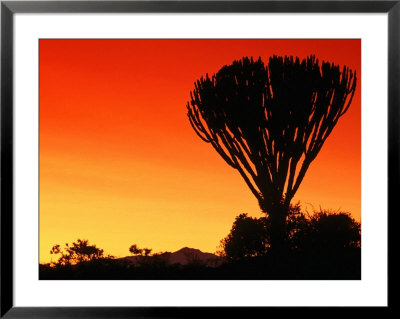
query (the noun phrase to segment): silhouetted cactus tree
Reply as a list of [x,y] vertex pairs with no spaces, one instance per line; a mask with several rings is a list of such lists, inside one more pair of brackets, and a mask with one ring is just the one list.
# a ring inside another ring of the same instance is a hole
[[277,250],[284,245],[285,233],[285,222],[291,200],[298,189],[310,164],[316,157],[325,141],[342,115],[347,111],[353,97],[356,86],[356,73],[344,66],[342,70],[335,64],[324,62],[320,65],[314,55],[302,60],[298,58],[274,56],[269,58],[269,63],[265,66],[260,57],[257,61],[246,57],[220,69],[216,75],[202,77],[195,84],[195,88],[191,94],[191,100],[187,105],[189,122],[197,134],[203,141],[210,143],[224,160],[239,172],[258,201],[261,209],[271,217],[271,248]]

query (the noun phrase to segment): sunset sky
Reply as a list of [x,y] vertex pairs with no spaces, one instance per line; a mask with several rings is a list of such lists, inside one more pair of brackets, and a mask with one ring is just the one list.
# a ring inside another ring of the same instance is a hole
[[257,201],[238,172],[227,165],[210,144],[205,143],[195,134],[188,121],[186,107],[196,80],[207,73],[214,74],[223,66],[243,57],[261,57],[265,63],[271,55],[292,55],[304,58],[313,53],[317,58],[357,70],[358,81],[355,96],[348,112],[342,117],[308,171],[293,201],[298,201],[311,212],[318,208],[347,211],[359,222],[361,215],[361,40],[58,40],[42,39],[39,43],[39,93],[40,138],[39,145],[40,167],[39,184],[40,208],[40,262],[51,261],[49,251],[54,244],[64,245],[79,238],[88,239],[109,254],[120,257],[129,255],[129,246],[133,244],[158,251],[175,251],[185,246],[199,249],[206,252],[215,252],[220,240],[227,235],[236,216],[244,212],[255,217],[262,217]]

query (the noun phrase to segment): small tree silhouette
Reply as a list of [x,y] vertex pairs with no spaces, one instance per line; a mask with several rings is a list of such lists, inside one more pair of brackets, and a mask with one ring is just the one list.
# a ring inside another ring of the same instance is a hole
[[143,254],[142,253],[142,249],[139,249],[137,245],[135,244],[131,245],[129,248],[129,252],[133,255],[135,256]]
[[221,250],[219,251],[220,255],[224,256],[230,260],[238,260],[243,258],[260,256],[264,255],[267,251],[269,243],[269,238],[267,230],[267,222],[266,218],[261,218],[259,219],[250,217],[246,214],[240,214],[235,220],[228,236],[221,240],[220,245]]
[[[54,245],[51,250],[50,254],[58,255],[59,254],[61,255],[56,263],[53,263],[53,265],[58,266],[74,265],[79,263],[84,262],[105,258],[103,249],[96,248],[96,245],[89,245],[89,241],[87,240],[78,239],[77,242],[73,242],[70,246],[67,242],[65,245],[64,251],[61,250],[60,245]],[[108,254],[107,258],[115,258]]]
[[135,244],[134,244],[130,246],[129,250],[132,255],[137,256],[149,256],[152,250],[152,249],[145,248],[141,249]]
[[203,141],[210,143],[218,153],[228,164],[239,172],[258,201],[262,211],[269,215],[271,223],[271,248],[281,252],[285,245],[285,223],[291,201],[304,177],[307,170],[340,118],[348,110],[356,88],[356,73],[346,67],[340,68],[332,63],[324,62],[320,65],[314,55],[302,60],[298,58],[273,56],[266,65],[259,59],[255,61],[246,57],[220,69],[216,75],[201,77],[195,84],[195,88],[191,93],[191,100],[187,105],[189,121],[194,130]]

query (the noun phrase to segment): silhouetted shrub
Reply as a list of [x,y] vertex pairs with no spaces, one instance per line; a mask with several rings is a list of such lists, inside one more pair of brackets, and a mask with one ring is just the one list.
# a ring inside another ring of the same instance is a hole
[[236,260],[249,257],[262,256],[267,252],[269,240],[269,235],[267,231],[267,218],[259,218],[259,219],[250,217],[246,214],[241,214],[236,217],[230,232],[227,237],[221,240],[220,247],[221,248],[220,255],[224,256],[231,260]]
[[68,243],[65,244],[64,251],[62,251],[60,245],[54,245],[51,250],[49,254],[56,255],[61,255],[56,262],[52,262],[50,266],[64,266],[73,265],[84,262],[88,262],[94,260],[106,258],[112,258],[114,257],[109,255],[105,258],[103,249],[97,248],[96,245],[89,245],[89,241],[87,240],[78,239],[77,242],[73,242],[70,246]]
[[[319,253],[323,252],[342,251],[345,249],[360,248],[361,242],[361,225],[352,218],[349,213],[324,211],[316,212],[312,215],[303,213],[299,204],[290,206],[289,214],[286,220],[286,229],[287,231],[285,239],[289,250],[301,252],[314,252]],[[236,217],[230,232],[220,243],[220,249],[219,254],[226,257],[229,260],[239,260],[251,257],[263,256],[267,254],[270,248],[270,221],[268,217],[256,218],[249,217],[247,214],[242,214]]]
[[361,244],[361,225],[352,218],[349,213],[341,212],[320,211],[311,216],[310,216],[307,227],[300,229],[299,236],[299,248],[306,250],[311,250],[320,252],[324,251],[328,252],[341,250],[351,248],[360,248]]
[[135,244],[134,244],[130,246],[129,251],[132,255],[137,256],[149,256],[152,250],[152,249],[145,248],[141,249]]

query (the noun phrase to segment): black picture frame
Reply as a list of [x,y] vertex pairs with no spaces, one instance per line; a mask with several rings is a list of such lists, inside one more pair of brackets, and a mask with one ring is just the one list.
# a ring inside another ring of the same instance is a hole
[[[1,255],[1,317],[11,318],[179,318],[209,317],[214,316],[222,318],[231,315],[237,315],[243,318],[251,318],[290,311],[298,316],[305,315],[311,310],[317,313],[326,314],[326,307],[290,307],[283,309],[279,307],[242,307],[238,308],[180,307],[84,307],[35,307],[31,308],[15,307],[13,301],[13,152],[13,21],[15,13],[111,13],[134,12],[142,13],[151,12],[165,13],[236,12],[254,13],[258,12],[281,13],[388,13],[388,168],[388,225],[393,226],[393,216],[396,210],[395,201],[400,184],[399,160],[400,128],[399,124],[400,114],[400,0],[395,1],[1,1],[1,245],[0,249]],[[392,295],[388,294],[388,307],[369,308],[357,309],[357,315],[362,315],[362,309],[372,314],[375,310],[388,312],[393,309]],[[329,307],[330,314],[335,315],[342,311],[349,311],[349,308]],[[393,232],[388,229],[388,245],[390,253]],[[388,279],[388,288],[392,284]]]

